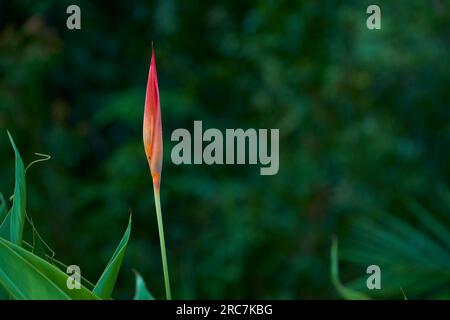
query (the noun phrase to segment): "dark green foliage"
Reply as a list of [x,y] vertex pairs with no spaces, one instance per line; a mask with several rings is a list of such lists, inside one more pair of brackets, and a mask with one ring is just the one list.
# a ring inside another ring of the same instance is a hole
[[450,222],[447,214],[441,216],[442,221],[438,220],[437,215],[427,211],[413,200],[409,199],[407,203],[408,212],[414,217],[415,226],[410,222],[399,220],[395,215],[379,214],[374,220],[363,219],[354,225],[351,241],[347,242],[341,254],[343,260],[367,267],[372,264],[378,264],[382,271],[382,289],[370,292],[366,287],[367,274],[355,280],[349,285],[358,290],[364,290],[377,298],[393,298],[402,299],[402,289],[408,298],[450,299],[450,272],[449,268],[450,264]]
[[[35,225],[63,262],[79,262],[85,278],[98,280],[127,221],[130,207],[133,211],[133,233],[117,284],[117,297],[129,298],[134,290],[132,268],[139,269],[156,298],[162,298],[164,290],[151,182],[143,149],[141,128],[146,79],[153,40],[157,57],[165,151],[161,191],[173,296],[177,298],[333,298],[340,297],[329,278],[331,235],[335,234],[340,240],[340,277],[344,285],[361,289],[348,281],[366,276],[367,263],[387,266],[381,294],[401,299],[401,286],[409,300],[416,297],[443,297],[449,294],[448,278],[440,272],[429,273],[420,260],[442,266],[448,253],[450,157],[449,110],[450,93],[449,2],[440,0],[376,1],[382,8],[382,31],[368,31],[365,25],[368,1],[227,1],[220,4],[212,1],[110,1],[106,2],[78,1],[82,14],[82,31],[68,31],[65,26],[67,1],[0,1],[0,130],[10,129],[27,164],[37,151],[52,155],[52,160],[27,175],[27,210]],[[170,162],[171,132],[178,127],[192,128],[193,120],[203,120],[204,128],[280,128],[280,171],[275,177],[260,176],[256,166],[175,166]],[[7,201],[14,191],[13,158],[6,135],[0,133],[0,190]],[[405,203],[404,197],[422,206],[427,213],[416,215]],[[412,270],[402,269],[405,260]],[[365,231],[363,235],[353,233],[353,229]],[[424,245],[418,255],[417,245]],[[359,218],[365,218],[362,229]],[[346,264],[345,259],[359,264]],[[397,245],[389,246],[388,239]]]
[[[95,287],[81,275],[79,271],[75,270],[75,274],[65,265],[54,258],[54,253],[48,246],[37,231],[32,220],[26,213],[26,191],[25,174],[27,169],[33,164],[42,160],[34,161],[25,168],[19,151],[16,146],[12,137],[8,131],[9,139],[15,154],[15,184],[12,208],[8,211],[7,203],[4,211],[8,212],[0,222],[0,299],[37,300],[83,300],[110,299],[118,276],[131,232],[131,216],[125,233]],[[135,295],[136,299],[148,299],[149,295],[143,280],[140,276]],[[33,240],[31,245],[23,240],[25,221],[30,224]],[[69,282],[77,281],[79,287],[75,289],[69,286]],[[50,251],[51,255],[46,254],[46,249]],[[66,270],[59,269],[62,265]],[[88,284],[91,288],[86,287],[84,283]]]

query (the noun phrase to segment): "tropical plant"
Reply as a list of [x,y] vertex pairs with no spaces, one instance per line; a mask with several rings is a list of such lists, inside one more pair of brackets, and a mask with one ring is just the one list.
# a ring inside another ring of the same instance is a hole
[[[25,299],[111,299],[116,280],[125,254],[131,231],[131,215],[125,232],[114,253],[97,282],[93,284],[79,274],[70,280],[80,278],[79,288],[69,288],[68,284],[69,276],[66,272],[67,266],[56,259],[54,253],[36,230],[32,220],[26,209],[26,170],[20,154],[9,131],[8,133],[9,138],[15,154],[15,184],[14,193],[11,197],[12,205],[9,209],[4,196],[0,194],[0,298]],[[147,288],[141,276],[136,272],[136,288],[135,299],[153,299]],[[30,243],[24,240],[24,230],[27,223],[30,227],[32,242]],[[30,166],[39,161],[31,162]]]
[[156,67],[155,54],[153,47],[147,85],[145,104],[143,127],[143,140],[145,152],[148,162],[152,178],[157,219],[160,242],[161,253],[163,269],[166,294],[166,298],[170,301],[171,295],[168,266],[166,252],[162,214],[160,200],[160,190],[163,155],[162,128],[159,92]]
[[[359,271],[363,270],[363,275],[351,281],[345,286],[340,282],[338,268],[338,256],[337,239],[333,241],[331,252],[331,278],[336,288],[343,297],[349,299],[364,299],[370,296],[377,298],[416,298],[449,299],[450,293],[448,285],[450,281],[450,232],[448,216],[433,214],[423,206],[415,200],[409,198],[404,200],[404,205],[407,210],[408,215],[402,219],[392,214],[377,214],[375,219],[362,218],[352,226],[352,233],[345,243],[341,253],[341,260],[359,266]],[[366,284],[367,276],[364,269],[373,264],[378,265],[382,272],[382,285],[381,290],[368,290]],[[421,226],[421,228],[412,226],[412,221]]]

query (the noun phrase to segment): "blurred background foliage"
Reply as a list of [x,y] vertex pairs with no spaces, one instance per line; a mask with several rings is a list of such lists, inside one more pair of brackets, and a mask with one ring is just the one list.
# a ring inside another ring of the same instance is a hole
[[[401,287],[408,298],[444,298],[450,295],[449,187],[450,169],[450,114],[448,104],[450,96],[450,2],[442,0],[376,1],[382,11],[382,31],[369,31],[366,27],[368,1],[173,1],[0,1],[0,174],[0,190],[7,198],[13,193],[13,155],[5,130],[10,129],[26,163],[33,161],[35,152],[49,153],[53,160],[32,167],[27,177],[28,213],[62,262],[80,265],[83,275],[95,282],[118,242],[127,222],[129,209],[134,213],[132,236],[115,293],[116,298],[133,297],[133,268],[142,273],[155,297],[164,298],[163,281],[151,181],[142,145],[142,113],[152,40],[156,48],[164,133],[165,156],[162,185],[162,201],[174,298],[339,298],[329,276],[331,235],[339,237],[341,281],[375,297],[402,298]],[[202,120],[204,128],[280,128],[280,170],[276,176],[260,176],[258,166],[173,165],[170,160],[172,130],[181,127],[192,130],[194,120]],[[369,264],[378,264],[382,271],[382,290],[373,293],[365,289],[366,269]],[[74,3],[81,7],[82,30],[70,32],[66,27],[66,7]]]

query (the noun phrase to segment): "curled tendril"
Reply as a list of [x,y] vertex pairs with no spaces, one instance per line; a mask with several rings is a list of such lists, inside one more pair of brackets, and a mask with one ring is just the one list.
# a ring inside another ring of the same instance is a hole
[[[33,165],[39,162],[42,162],[47,161],[51,159],[51,156],[46,154],[38,153],[34,153],[36,156],[41,157],[31,162],[25,169],[25,174],[29,168]],[[14,194],[12,194],[9,199],[11,201],[13,200],[14,196]]]
[[26,167],[25,172],[33,165],[39,162],[42,162],[47,161],[51,159],[51,156],[46,154],[38,153],[33,153],[37,156],[42,157],[33,161]]

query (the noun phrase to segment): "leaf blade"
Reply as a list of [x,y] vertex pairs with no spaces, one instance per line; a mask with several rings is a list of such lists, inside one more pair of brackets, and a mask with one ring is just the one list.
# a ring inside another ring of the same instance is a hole
[[338,257],[338,243],[335,237],[332,242],[330,257],[331,261],[331,269],[330,267],[331,274],[331,278],[332,282],[336,288],[336,289],[345,299],[354,300],[368,300],[369,297],[355,290],[345,287],[341,282],[339,278]]
[[135,285],[135,294],[133,300],[155,300],[154,298],[147,288],[147,287],[144,280],[141,275],[137,272],[135,272],[135,278],[136,276]]
[[25,168],[19,152],[10,133],[8,130],[8,135],[15,154],[15,184],[13,206],[0,227],[0,236],[20,246],[22,241],[26,210],[26,191]]
[[103,299],[110,299],[121,265],[126,249],[130,235],[131,231],[131,216],[130,214],[129,222],[126,230],[120,242],[107,265],[104,271],[95,286],[93,292],[98,296]]
[[80,289],[70,290],[67,286],[68,275],[46,261],[38,257],[32,253],[4,239],[0,238],[0,284],[14,299],[34,299],[38,300],[47,299],[55,300],[82,299],[91,299],[95,300],[99,298],[82,285]]

